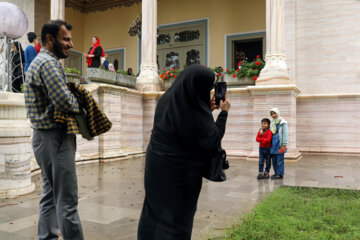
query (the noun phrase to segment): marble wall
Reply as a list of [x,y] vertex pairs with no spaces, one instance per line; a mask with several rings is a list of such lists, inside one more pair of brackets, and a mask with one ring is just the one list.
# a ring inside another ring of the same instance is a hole
[[357,0],[340,0],[322,1],[304,0],[300,1],[290,0],[285,0],[285,39],[287,62],[290,69],[291,78],[301,90],[303,94],[336,94],[355,93],[360,91],[360,29],[359,25],[360,19],[360,2]]
[[297,97],[297,135],[296,142],[299,150],[305,152],[318,152],[343,153],[360,153],[359,142],[360,144],[360,136],[357,132],[357,127],[360,117],[360,112],[357,110],[360,109],[360,94],[342,95],[305,96]]

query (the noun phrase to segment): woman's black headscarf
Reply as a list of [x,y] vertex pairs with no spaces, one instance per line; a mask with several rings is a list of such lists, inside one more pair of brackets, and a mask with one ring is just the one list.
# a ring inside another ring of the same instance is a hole
[[215,142],[220,142],[222,137],[218,133],[210,107],[210,92],[214,85],[215,75],[210,69],[200,65],[192,65],[184,70],[181,74],[175,81],[170,89],[162,96],[157,105],[155,114],[153,134],[166,139],[173,143],[188,146],[193,146],[202,150],[212,150]]

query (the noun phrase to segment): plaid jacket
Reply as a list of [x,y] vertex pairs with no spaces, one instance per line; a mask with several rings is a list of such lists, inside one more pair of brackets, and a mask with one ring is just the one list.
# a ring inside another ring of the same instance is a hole
[[79,104],[76,98],[68,89],[66,85],[66,79],[63,67],[62,66],[54,54],[46,49],[42,48],[40,52],[32,62],[26,72],[26,78],[24,86],[25,105],[27,110],[27,114],[32,124],[32,129],[49,129],[62,127],[60,124],[55,122],[54,117],[54,112],[55,108],[60,111],[73,114],[80,112]]
[[[67,85],[70,91],[76,96],[79,103],[82,108],[86,111],[86,115],[87,125],[91,135],[94,137],[106,132],[112,127],[112,124],[105,114],[101,111],[99,106],[95,101],[90,92],[77,83],[69,82]],[[56,123],[66,124],[67,128],[67,133],[70,134],[80,133],[77,123],[73,114],[64,113],[55,109],[54,118]]]

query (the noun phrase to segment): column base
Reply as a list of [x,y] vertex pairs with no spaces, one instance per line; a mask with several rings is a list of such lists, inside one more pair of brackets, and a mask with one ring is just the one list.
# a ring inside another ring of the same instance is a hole
[[138,84],[136,85],[136,89],[142,92],[158,92],[163,90],[164,89],[162,85],[158,84],[150,83],[146,84]]
[[164,89],[164,85],[158,75],[158,69],[156,64],[147,64],[143,63],[145,64],[141,64],[141,71],[139,76],[136,81],[136,89],[142,92],[155,91],[161,91]]
[[283,77],[261,77],[256,80],[256,86],[269,85],[287,85],[292,84],[292,83],[289,77],[285,76]]
[[35,185],[36,184],[32,183],[31,184],[25,187],[12,189],[0,189],[0,199],[3,198],[13,198],[33,192],[35,189]]

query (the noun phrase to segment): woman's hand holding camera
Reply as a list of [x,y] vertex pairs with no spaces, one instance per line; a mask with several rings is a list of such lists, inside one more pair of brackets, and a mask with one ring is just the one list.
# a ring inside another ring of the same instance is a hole
[[228,112],[231,106],[231,102],[230,102],[228,94],[229,94],[229,91],[227,91],[225,97],[225,101],[221,100],[220,103],[220,108],[223,112],[224,111]]
[[219,105],[218,107],[215,103],[215,94],[213,94],[211,98],[211,103],[210,110],[212,111],[216,109],[219,109]]

